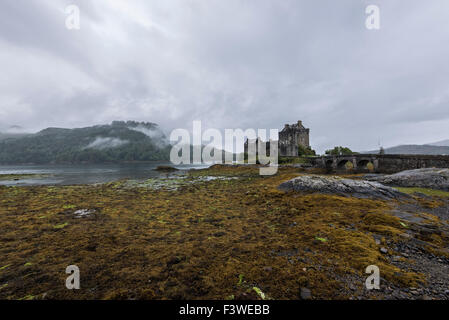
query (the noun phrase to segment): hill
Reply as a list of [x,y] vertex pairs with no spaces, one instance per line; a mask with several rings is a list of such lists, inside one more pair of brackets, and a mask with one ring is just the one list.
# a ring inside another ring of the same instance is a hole
[[20,135],[0,134],[0,164],[45,163],[72,163],[87,162],[98,163],[105,162],[140,161],[169,160],[170,147],[165,136],[157,124],[147,122],[123,121],[115,121],[109,125],[99,125],[90,127],[70,129],[58,128],[48,128],[34,134]]
[[[416,154],[437,155],[449,155],[449,146],[425,145],[400,145],[395,147],[385,148],[385,154]],[[378,150],[363,152],[364,153],[376,154],[380,152]]]
[[449,139],[441,141],[439,141],[434,143],[430,143],[429,145],[434,146],[444,146],[449,147]]

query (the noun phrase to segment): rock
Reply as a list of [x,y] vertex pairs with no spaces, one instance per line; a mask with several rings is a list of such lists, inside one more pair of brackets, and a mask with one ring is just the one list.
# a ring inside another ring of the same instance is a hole
[[263,270],[266,272],[272,272],[273,268],[272,270],[272,267],[266,266],[268,267],[264,267]]
[[388,200],[400,198],[408,196],[390,187],[385,186],[377,182],[366,181],[362,180],[343,179],[333,176],[305,175],[293,179],[280,184],[278,188],[284,191],[291,191],[309,193],[317,193],[334,194],[344,196],[353,196],[359,198],[372,198]]
[[365,176],[364,179],[371,181],[375,181],[387,185],[402,187],[413,187],[437,189],[442,190],[449,191],[449,169],[433,168],[424,168],[422,169],[408,170],[397,173],[396,174],[379,176]]
[[224,232],[216,232],[218,233],[214,233],[213,236],[216,237],[221,237],[227,234]]
[[76,219],[77,218],[82,218],[91,216],[92,214],[96,212],[96,210],[94,209],[79,209],[81,210],[77,210],[73,213]]
[[382,247],[381,246],[380,251],[381,253],[386,254],[388,253],[388,250],[386,248]]
[[181,262],[182,262],[183,258],[182,257],[174,256],[176,257],[172,257],[167,263],[167,266],[170,266],[178,264]]
[[312,298],[311,291],[310,289],[306,288],[300,288],[300,295],[301,299],[306,300],[310,300]]
[[178,169],[170,166],[164,165],[160,165],[162,166],[159,166],[155,169],[153,170],[159,171],[170,172],[174,171],[178,171]]

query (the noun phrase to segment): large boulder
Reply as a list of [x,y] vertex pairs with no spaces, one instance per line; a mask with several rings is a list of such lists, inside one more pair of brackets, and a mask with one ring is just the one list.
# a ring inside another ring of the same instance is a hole
[[449,191],[449,169],[433,168],[422,168],[424,169],[419,169],[403,171],[395,174],[390,175],[372,176],[363,178],[370,181],[375,181],[387,185],[402,187],[413,187],[437,189],[442,190]]
[[305,175],[290,180],[283,183],[278,187],[280,190],[307,193],[319,193],[332,194],[344,196],[351,196],[359,198],[391,199],[395,199],[408,196],[392,188],[375,182],[360,180],[344,179],[333,176]]

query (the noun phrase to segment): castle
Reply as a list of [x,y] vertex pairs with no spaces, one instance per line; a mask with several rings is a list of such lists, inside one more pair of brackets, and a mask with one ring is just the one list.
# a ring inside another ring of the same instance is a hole
[[297,123],[292,125],[286,124],[284,128],[279,132],[279,156],[298,156],[298,149],[299,145],[300,145],[306,148],[310,148],[309,139],[309,135],[310,129],[303,126],[302,121],[297,121]]
[[[292,125],[286,124],[284,128],[279,132],[279,140],[278,144],[279,152],[279,156],[292,157],[298,156],[299,147],[300,145],[306,148],[310,148],[309,139],[309,135],[310,129],[303,126],[302,121],[297,121],[297,123]],[[248,140],[245,141],[244,150],[246,154],[248,151]],[[266,147],[266,154],[269,155],[269,145],[267,142]],[[257,146],[259,142],[263,142],[257,137],[256,144]]]

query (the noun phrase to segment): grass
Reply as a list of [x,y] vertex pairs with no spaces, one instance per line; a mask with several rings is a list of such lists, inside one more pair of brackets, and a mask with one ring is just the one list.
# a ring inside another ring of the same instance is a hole
[[0,181],[9,181],[26,179],[39,178],[43,178],[49,175],[37,174],[0,174]]
[[[304,173],[298,168],[280,168],[276,176],[260,177],[258,167],[217,165],[205,170],[194,170],[189,174],[189,178],[217,176],[234,178],[227,180],[203,180],[183,185],[174,190],[133,187],[124,181],[100,185],[46,187],[0,187],[0,262],[0,283],[8,282],[8,286],[1,289],[0,299],[40,298],[45,293],[48,299],[232,299],[299,299],[299,287],[306,286],[312,290],[313,297],[323,299],[348,299],[346,284],[340,279],[346,277],[364,278],[366,267],[373,264],[379,267],[385,280],[400,286],[415,286],[424,280],[423,275],[395,267],[380,252],[373,235],[379,235],[387,239],[399,237],[406,229],[398,218],[385,214],[392,208],[390,202],[318,194],[302,195],[281,192],[276,188],[280,183]],[[64,285],[67,275],[64,271],[68,265],[78,265],[81,273],[81,290],[67,290]],[[68,207],[95,209],[96,215],[78,219],[72,216]],[[448,243],[443,239],[440,245],[447,247]]]
[[278,159],[278,163],[281,164],[306,164],[310,162],[310,158],[306,157],[279,157]]
[[408,194],[414,194],[419,193],[424,194],[428,196],[432,196],[444,198],[448,198],[449,196],[449,192],[440,190],[426,188],[404,187],[398,187],[394,188],[401,192]]

